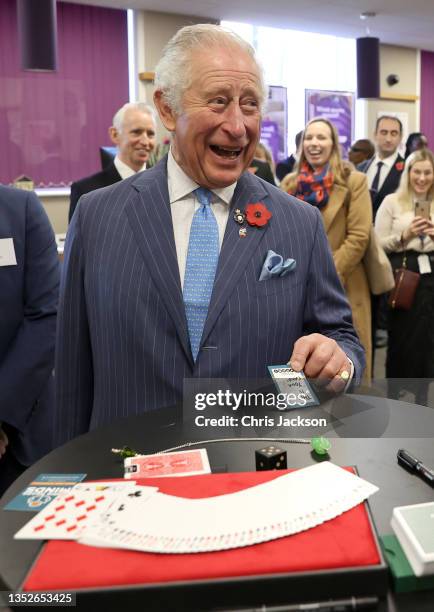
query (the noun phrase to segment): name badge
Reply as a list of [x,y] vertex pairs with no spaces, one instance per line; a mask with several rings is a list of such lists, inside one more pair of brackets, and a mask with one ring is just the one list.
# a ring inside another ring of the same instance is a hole
[[5,238],[0,240],[0,266],[8,266],[17,265],[14,247],[13,242],[13,238]]
[[320,405],[317,397],[303,372],[293,370],[289,363],[284,365],[267,366],[279,394],[285,394],[288,408],[299,408]]
[[420,274],[427,274],[432,272],[429,256],[426,254],[420,254],[417,259]]

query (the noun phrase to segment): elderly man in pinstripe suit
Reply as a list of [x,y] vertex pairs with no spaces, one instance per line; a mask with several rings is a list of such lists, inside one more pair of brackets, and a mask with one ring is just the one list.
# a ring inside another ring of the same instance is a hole
[[[136,414],[181,401],[184,378],[233,378],[266,377],[267,365],[291,362],[294,368],[303,369],[308,377],[329,377],[332,390],[341,390],[351,375],[358,382],[364,367],[364,354],[352,325],[350,310],[338,279],[318,210],[298,201],[246,171],[252,159],[259,136],[261,112],[266,93],[262,75],[250,45],[220,27],[208,24],[183,27],[168,44],[156,70],[155,104],[165,127],[172,133],[171,152],[158,165],[142,174],[81,197],[68,234],[61,291],[56,368],[58,443],[121,416]],[[269,268],[270,251],[276,252],[278,261],[295,260],[295,264]]]

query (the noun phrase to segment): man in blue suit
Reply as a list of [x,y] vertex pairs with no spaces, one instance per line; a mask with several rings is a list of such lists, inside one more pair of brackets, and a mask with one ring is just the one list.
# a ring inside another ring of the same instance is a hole
[[54,384],[53,376],[55,335],[59,277],[59,265],[54,235],[46,213],[34,193],[21,191],[17,189],[0,186],[0,402],[0,495],[24,469],[53,448],[53,418]]
[[260,134],[261,111],[266,95],[263,78],[250,45],[220,27],[208,24],[185,27],[169,42],[156,69],[155,104],[165,127],[173,134],[169,155],[147,172],[81,198],[68,233],[60,304],[56,369],[58,400],[58,443],[114,419],[181,402],[185,378],[266,378],[268,365],[290,362],[297,369],[303,369],[308,376],[330,378],[330,389],[341,390],[352,374],[358,382],[364,367],[364,354],[352,325],[350,310],[337,276],[319,212],[247,172]]

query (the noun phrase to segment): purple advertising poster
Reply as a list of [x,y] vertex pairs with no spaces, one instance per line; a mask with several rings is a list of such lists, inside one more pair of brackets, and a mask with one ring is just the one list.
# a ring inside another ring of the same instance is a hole
[[269,86],[268,98],[262,122],[260,139],[263,144],[271,151],[275,164],[287,157],[287,88],[279,86]]
[[316,117],[323,117],[329,119],[335,126],[338,132],[341,147],[343,156],[347,158],[349,149],[353,138],[354,122],[354,93],[318,90],[305,90],[306,108],[306,123],[310,120]]

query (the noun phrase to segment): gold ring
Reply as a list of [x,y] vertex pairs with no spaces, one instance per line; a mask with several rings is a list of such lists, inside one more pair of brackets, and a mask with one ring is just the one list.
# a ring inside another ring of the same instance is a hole
[[349,381],[348,380],[350,376],[349,372],[345,370],[343,370],[339,375],[342,380],[347,381]]

